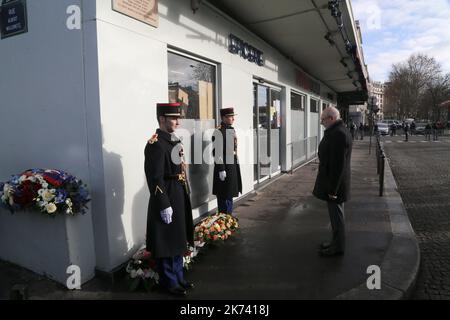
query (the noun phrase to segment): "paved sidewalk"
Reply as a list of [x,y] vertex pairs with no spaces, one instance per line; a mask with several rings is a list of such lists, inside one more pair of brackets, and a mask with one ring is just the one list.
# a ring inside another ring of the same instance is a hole
[[[378,197],[378,181],[374,151],[368,156],[368,141],[355,141],[352,162],[352,200],[345,204],[347,241],[346,254],[340,257],[319,257],[318,245],[332,236],[325,202],[316,199],[311,195],[318,167],[316,162],[309,163],[295,171],[293,175],[285,174],[235,209],[241,228],[239,233],[219,247],[210,249],[202,255],[187,274],[187,278],[196,284],[196,288],[190,292],[188,299],[271,299],[279,300],[308,299],[396,299],[407,298],[417,276],[420,258],[418,246],[391,172],[387,165],[385,197]],[[128,293],[124,282],[112,286],[97,279],[83,285],[83,290],[72,292],[45,286],[39,291],[30,287],[30,298],[45,299],[172,299],[160,293]],[[381,290],[368,290],[366,284],[368,276],[367,268],[373,264],[381,267]]]

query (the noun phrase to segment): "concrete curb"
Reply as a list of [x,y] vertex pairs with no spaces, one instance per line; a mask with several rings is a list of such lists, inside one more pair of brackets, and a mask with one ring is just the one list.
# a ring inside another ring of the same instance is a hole
[[420,264],[420,250],[416,236],[409,219],[388,161],[385,167],[385,193],[384,197],[387,204],[391,230],[393,237],[386,252],[380,267],[381,271],[381,290],[368,290],[366,282],[334,298],[341,300],[397,300],[409,298],[415,285],[419,270]]

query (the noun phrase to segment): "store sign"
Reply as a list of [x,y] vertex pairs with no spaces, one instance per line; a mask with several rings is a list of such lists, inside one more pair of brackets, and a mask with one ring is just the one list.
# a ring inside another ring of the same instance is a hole
[[307,74],[302,71],[298,70],[296,70],[296,82],[298,86],[306,90],[314,93],[320,95],[320,84],[317,82],[311,79]]
[[229,34],[229,44],[228,48],[230,53],[240,55],[244,59],[248,60],[250,62],[255,63],[260,66],[264,66],[263,52],[259,50],[232,34]]
[[4,0],[1,5],[0,22],[1,39],[14,36],[28,31],[27,26],[27,21],[26,0]]
[[158,0],[112,0],[112,8],[113,10],[145,23],[158,28],[159,23],[158,16]]

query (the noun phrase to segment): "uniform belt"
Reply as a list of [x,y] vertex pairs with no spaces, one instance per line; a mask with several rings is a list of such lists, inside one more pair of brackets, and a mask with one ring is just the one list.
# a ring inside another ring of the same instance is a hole
[[164,176],[164,179],[167,180],[175,180],[185,183],[186,179],[185,180],[185,175],[183,174],[175,174],[173,175],[168,175]]

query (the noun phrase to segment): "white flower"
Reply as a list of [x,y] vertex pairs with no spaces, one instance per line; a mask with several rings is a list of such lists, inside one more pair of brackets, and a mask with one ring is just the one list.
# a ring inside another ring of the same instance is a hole
[[137,274],[135,270],[131,270],[130,275],[130,277],[134,279],[135,277],[136,279]]
[[72,202],[70,198],[67,198],[65,202],[69,208],[70,207],[72,206]]
[[42,185],[43,188],[46,189],[48,188],[48,183],[47,182],[43,182]]
[[25,181],[27,177],[25,175],[22,175],[21,177],[20,175],[19,182],[21,182]]
[[144,275],[144,271],[140,268],[136,271],[136,275],[140,277],[143,277]]
[[52,193],[47,189],[43,192],[42,196],[43,200],[48,202],[52,200],[55,197],[53,193]]
[[40,208],[45,208],[48,204],[49,203],[44,201],[40,201],[39,200],[38,205]]
[[45,206],[47,207],[45,207],[48,213],[53,213],[57,210],[57,206],[53,203],[50,203]]

